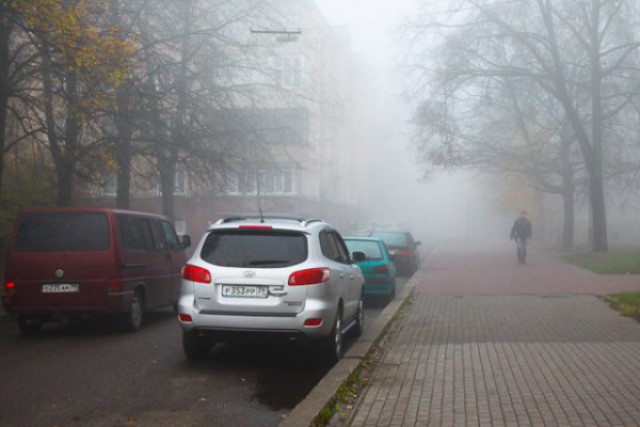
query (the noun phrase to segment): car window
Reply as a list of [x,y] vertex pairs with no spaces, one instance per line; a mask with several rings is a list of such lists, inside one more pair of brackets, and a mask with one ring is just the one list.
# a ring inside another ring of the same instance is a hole
[[106,214],[96,213],[34,213],[25,217],[22,221],[17,232],[14,247],[16,252],[46,252],[69,251],[100,251],[107,250],[110,246],[109,222]]
[[167,244],[165,240],[165,234],[163,230],[159,220],[152,219],[148,221],[151,229],[151,233],[153,238],[153,248],[157,251],[163,251],[167,250]]
[[168,245],[170,250],[177,250],[182,249],[178,238],[173,228],[170,223],[166,221],[162,221],[161,224],[164,234],[165,239]]
[[201,258],[214,265],[230,267],[279,268],[295,265],[303,262],[307,257],[307,238],[303,233],[295,232],[265,232],[258,230],[218,230],[208,235],[201,251]]
[[350,253],[352,253],[357,251],[364,252],[368,260],[380,260],[384,259],[381,245],[375,241],[371,241],[356,239],[348,239],[343,239],[348,248]]
[[339,239],[335,233],[331,231],[324,231],[320,233],[320,239],[321,249],[325,257],[336,262],[343,263],[348,263],[349,258],[347,250],[343,245],[341,239]]
[[411,246],[410,242],[408,241],[407,237],[404,233],[390,232],[374,232],[370,235],[373,237],[378,237],[382,239],[387,245],[392,246]]
[[331,232],[332,235],[335,241],[338,250],[340,262],[348,264],[350,263],[350,257],[349,252],[341,236],[336,232]]
[[126,216],[118,216],[117,218],[119,231],[122,243],[122,247],[127,250],[152,250],[152,240],[151,235],[147,221],[142,218]]

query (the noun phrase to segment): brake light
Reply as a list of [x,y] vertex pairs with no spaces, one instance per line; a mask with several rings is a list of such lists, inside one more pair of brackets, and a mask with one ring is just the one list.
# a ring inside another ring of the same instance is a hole
[[398,256],[411,256],[411,251],[409,250],[404,249],[402,250],[398,250],[396,254]]
[[329,280],[331,276],[331,272],[329,268],[322,267],[324,268],[317,268],[302,270],[292,273],[289,278],[288,283],[291,286],[295,286],[316,284],[325,282]]
[[122,291],[123,285],[123,279],[121,278],[116,278],[112,279],[108,279],[107,284],[107,288],[109,293],[117,293]]
[[248,229],[267,230],[271,230],[273,227],[269,225],[240,225],[239,228],[242,229]]
[[317,327],[321,325],[322,323],[322,319],[320,318],[309,318],[304,321],[304,326],[315,327]]
[[182,278],[195,282],[200,283],[211,283],[211,275],[209,271],[201,267],[196,266],[188,264],[182,268]]
[[179,320],[183,322],[191,322],[193,321],[191,316],[187,314],[179,314]]
[[372,272],[378,274],[384,274],[388,273],[389,269],[390,268],[386,265],[380,265],[382,266],[378,266],[372,269]]
[[4,286],[5,290],[5,295],[10,296],[15,292],[15,282],[6,282]]

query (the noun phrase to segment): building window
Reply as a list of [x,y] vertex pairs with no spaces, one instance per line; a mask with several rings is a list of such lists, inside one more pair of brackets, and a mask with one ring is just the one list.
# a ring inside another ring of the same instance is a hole
[[[183,167],[179,166],[176,169],[174,179],[174,195],[188,195],[188,175],[186,171]],[[158,195],[162,195],[162,191],[160,183],[158,178],[158,184],[157,189]]]
[[104,195],[108,195],[111,196],[116,194],[117,192],[117,177],[115,173],[114,173],[107,175],[102,183],[102,191]]
[[277,86],[284,87],[298,87],[302,84],[303,60],[303,56],[297,55],[299,56],[289,56],[273,57],[274,82]]
[[[296,183],[294,170],[289,169],[282,170],[259,170],[258,172],[261,194],[268,195],[287,195],[294,194],[296,190]],[[227,175],[226,186],[226,192],[229,194],[257,194],[255,172],[234,172]]]

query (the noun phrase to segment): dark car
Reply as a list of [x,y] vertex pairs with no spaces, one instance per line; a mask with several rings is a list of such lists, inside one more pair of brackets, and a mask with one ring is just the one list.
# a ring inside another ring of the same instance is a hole
[[144,310],[177,305],[180,289],[180,271],[186,260],[185,248],[191,240],[186,236],[180,241],[170,221],[164,216],[147,213],[113,209],[69,207],[65,208],[47,208],[27,211],[17,220],[16,229],[6,258],[4,308],[10,314],[17,316],[18,325],[24,334],[33,334],[39,331],[43,323],[61,318],[103,314],[118,314],[126,328],[132,331],[139,330],[142,324]]
[[420,261],[420,257],[418,247],[422,242],[415,240],[410,232],[402,231],[375,231],[371,233],[371,237],[377,237],[382,239],[386,244],[390,254],[394,257],[393,260],[396,266],[398,275],[403,276],[411,276],[417,271]]

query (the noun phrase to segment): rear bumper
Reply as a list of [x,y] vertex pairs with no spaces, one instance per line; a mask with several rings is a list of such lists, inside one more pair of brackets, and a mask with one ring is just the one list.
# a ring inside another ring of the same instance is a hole
[[32,304],[22,303],[10,296],[6,295],[2,296],[2,304],[7,314],[40,317],[44,317],[58,315],[64,315],[73,316],[99,314],[111,314],[126,311],[131,292],[129,295],[119,294],[109,295],[99,304],[90,304],[84,305],[80,304],[66,305],[63,301],[48,303]]
[[[191,316],[192,321],[184,321],[178,318],[179,323],[183,331],[187,333],[192,332],[213,337],[221,341],[229,341],[237,339],[251,338],[311,340],[319,339],[328,336],[331,332],[336,314],[337,308],[323,303],[312,306],[308,303],[304,310],[296,314],[268,314],[221,312],[213,313],[201,310],[194,306],[192,299],[182,298],[178,305],[178,314]],[[304,326],[305,320],[318,317],[323,320],[319,326]]]
[[364,295],[389,295],[393,294],[394,290],[394,283],[387,281],[376,281],[378,282],[367,281],[364,288]]

